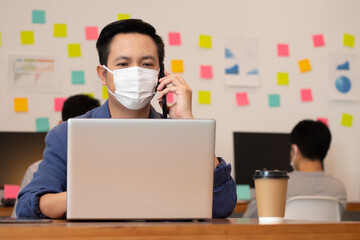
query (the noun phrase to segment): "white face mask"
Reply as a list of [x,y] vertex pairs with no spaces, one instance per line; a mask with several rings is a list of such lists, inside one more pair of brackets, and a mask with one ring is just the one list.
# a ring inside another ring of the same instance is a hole
[[292,169],[296,170],[295,165],[295,161],[297,154],[297,147],[298,146],[294,145],[294,154],[292,158],[291,157],[290,165],[294,168]]
[[103,66],[106,70],[113,74],[115,89],[115,93],[112,92],[107,88],[111,95],[112,95],[124,106],[129,109],[140,109],[146,106],[151,100],[155,94],[155,89],[157,85],[158,81],[158,75],[159,71],[138,67],[131,67],[127,68],[119,69],[112,71],[104,65]]

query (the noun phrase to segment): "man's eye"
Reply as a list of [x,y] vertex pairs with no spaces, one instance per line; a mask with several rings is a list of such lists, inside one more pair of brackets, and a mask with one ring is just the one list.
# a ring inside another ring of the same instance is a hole
[[120,67],[128,66],[128,63],[118,63],[117,66],[122,66]]
[[152,67],[155,65],[152,63],[143,63],[143,66],[146,67]]

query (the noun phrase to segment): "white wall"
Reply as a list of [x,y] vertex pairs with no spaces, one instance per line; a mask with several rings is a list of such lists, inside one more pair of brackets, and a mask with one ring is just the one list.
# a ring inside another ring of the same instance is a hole
[[[94,41],[86,41],[84,35],[84,27],[96,25],[100,29],[117,18],[117,13],[129,13],[134,18],[141,18],[155,26],[166,43],[166,51],[165,66],[170,69],[170,59],[184,59],[185,71],[182,75],[193,90],[193,112],[198,117],[213,118],[217,120],[217,154],[224,157],[228,162],[233,162],[232,131],[289,132],[296,123],[305,118],[328,117],[333,137],[331,149],[325,161],[326,172],[332,174],[346,184],[349,201],[360,201],[360,150],[356,143],[360,141],[359,114],[360,103],[356,102],[337,102],[328,100],[328,53],[333,52],[359,54],[360,50],[360,14],[360,0],[305,0],[301,1],[283,0],[222,0],[195,0],[171,1],[167,0],[141,1],[106,0],[102,1],[68,0],[57,1],[35,0],[23,1],[17,0],[9,1],[1,0],[0,17],[0,29],[2,41],[0,48],[0,131],[35,131],[35,118],[48,116],[52,128],[60,118],[60,113],[53,111],[53,97],[65,97],[82,92],[94,92],[96,98],[101,99],[101,86],[95,71],[98,61]],[[24,54],[49,54],[58,56],[61,61],[62,77],[62,90],[59,94],[37,93],[19,93],[9,90],[8,81],[8,55],[13,53]],[[224,80],[224,44],[227,36],[247,36],[259,38],[259,51],[261,87],[257,88],[227,87]],[[29,113],[13,113],[13,97],[27,97],[29,101]],[[71,86],[71,70],[85,70],[86,85]],[[178,47],[167,46],[167,32],[181,31],[183,45]],[[63,39],[53,38],[53,23],[66,23],[68,27],[68,36]],[[82,43],[82,57],[71,59],[67,56],[67,43]],[[20,45],[20,34],[21,30],[33,30],[35,34],[35,44],[26,46]],[[31,24],[32,9],[46,10],[46,25]],[[201,64],[212,65],[214,70],[214,78],[210,80],[199,79],[199,68]],[[245,91],[249,93],[250,106],[238,107],[235,102],[235,92]],[[211,90],[211,105],[200,105],[197,101],[197,90]],[[301,103],[299,93],[299,88],[313,88],[314,102]],[[212,35],[212,49],[199,49],[198,44],[198,34]],[[276,45],[283,42],[290,44],[290,58],[279,58],[276,54]],[[276,73],[283,71],[290,72],[290,86],[277,86],[276,81]],[[310,73],[301,74],[296,63],[303,58],[309,58],[313,69]],[[281,94],[281,108],[269,108],[267,97],[271,93]],[[326,47],[314,48],[312,44],[312,34],[324,34]],[[355,36],[355,48],[344,47],[342,41],[344,32]],[[349,128],[340,125],[342,113],[354,115],[353,126]]]

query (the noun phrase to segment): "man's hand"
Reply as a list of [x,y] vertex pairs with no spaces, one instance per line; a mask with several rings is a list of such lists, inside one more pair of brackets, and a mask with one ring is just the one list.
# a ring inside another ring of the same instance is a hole
[[64,218],[66,213],[67,207],[67,202],[66,204],[67,198],[67,192],[62,192],[60,193],[49,193],[44,195],[40,197],[39,205],[41,213],[46,216],[50,218]]

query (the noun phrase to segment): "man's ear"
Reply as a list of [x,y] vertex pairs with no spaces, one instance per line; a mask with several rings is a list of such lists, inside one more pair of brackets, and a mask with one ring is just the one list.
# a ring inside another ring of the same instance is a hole
[[107,85],[106,80],[106,74],[107,76],[106,70],[103,66],[99,65],[97,67],[97,74],[99,77],[103,86],[106,86]]

